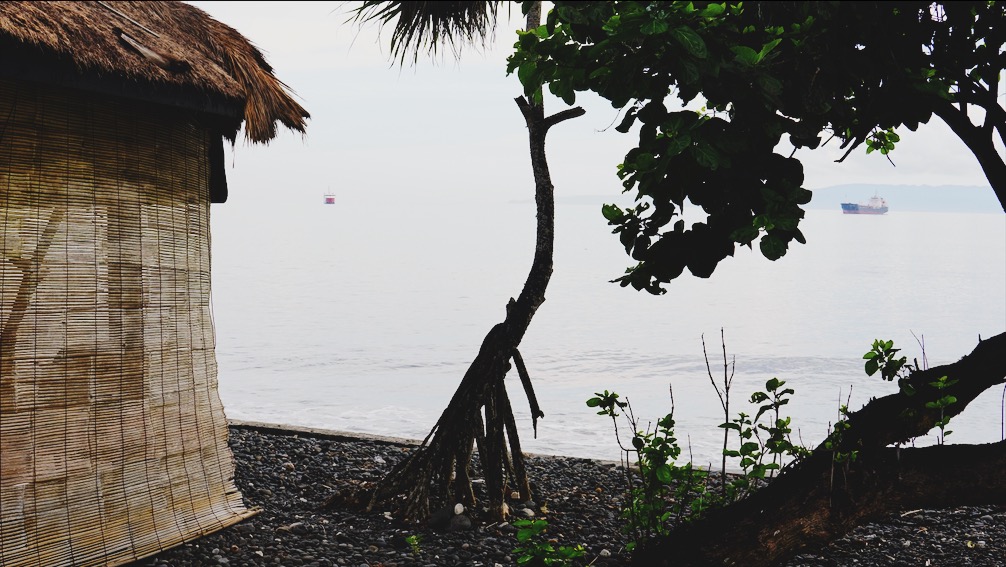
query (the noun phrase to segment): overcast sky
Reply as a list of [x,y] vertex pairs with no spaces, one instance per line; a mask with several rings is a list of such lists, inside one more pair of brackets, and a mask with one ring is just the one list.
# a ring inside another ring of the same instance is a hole
[[[523,120],[512,98],[521,92],[516,76],[506,76],[505,68],[520,18],[517,10],[497,32],[494,44],[486,51],[467,49],[458,62],[450,54],[435,61],[422,57],[418,65],[401,68],[389,62],[387,30],[381,35],[376,26],[347,23],[353,2],[192,2],[252,40],[311,115],[306,137],[284,130],[268,147],[251,147],[241,140],[228,157],[232,202],[281,193],[286,200],[316,200],[329,189],[343,202],[372,203],[376,200],[442,197],[504,199],[529,199],[533,193]],[[798,153],[806,166],[808,188],[854,183],[988,186],[977,162],[937,118],[917,132],[905,132],[893,158],[898,167],[892,167],[884,158],[858,151],[843,164],[832,163],[840,153],[836,143],[820,151]],[[620,115],[603,101],[585,94],[576,101],[588,110],[585,116],[559,125],[549,133],[549,159],[558,198],[580,195],[617,195],[621,188],[614,172],[634,138],[614,130]],[[547,112],[566,108],[560,100],[546,100]]]

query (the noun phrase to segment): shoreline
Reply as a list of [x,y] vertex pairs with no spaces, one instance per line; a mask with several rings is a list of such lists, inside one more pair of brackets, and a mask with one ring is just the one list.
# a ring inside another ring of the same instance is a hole
[[[228,427],[253,430],[268,434],[285,435],[304,435],[337,441],[361,441],[414,447],[418,447],[422,444],[422,440],[409,438],[329,429],[244,420],[228,419]],[[524,455],[530,458],[580,461],[589,462],[599,466],[621,466],[622,462],[612,460],[573,456],[538,453],[523,451]]]

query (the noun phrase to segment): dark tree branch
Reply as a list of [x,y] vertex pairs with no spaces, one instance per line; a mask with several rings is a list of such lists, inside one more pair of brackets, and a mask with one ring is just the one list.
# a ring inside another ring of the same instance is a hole
[[990,131],[994,129],[998,133],[1001,142],[1006,143],[1006,110],[1002,107],[997,99],[998,89],[994,87],[986,88],[976,81],[972,81],[971,93],[975,96],[974,104],[984,110],[986,114],[983,126]]
[[541,410],[538,402],[531,382],[530,377],[519,351],[514,349],[513,359],[529,403],[535,439],[537,431],[537,420],[545,415]]
[[[923,449],[896,449],[885,446],[914,433],[919,436],[932,428],[934,419],[928,410],[906,420],[901,411],[931,401],[935,389],[927,384],[943,374],[959,380],[952,388],[959,401],[946,409],[959,414],[980,392],[1006,380],[1006,332],[979,343],[972,353],[955,363],[915,373],[908,381],[921,390],[912,396],[898,394],[874,400],[849,418],[850,428],[843,434],[841,451],[859,451],[855,463],[834,464],[835,452],[822,444],[807,459],[790,468],[764,488],[744,500],[713,512],[700,520],[677,527],[671,535],[648,546],[633,556],[638,565],[770,565],[782,562],[808,546],[825,544],[860,524],[906,508],[1006,502],[1006,484],[1001,480],[1006,461],[1006,442],[971,446],[940,446]],[[832,475],[835,466],[844,467],[841,475]],[[948,387],[940,395],[952,392]]]
[[974,154],[983,170],[1003,209],[1006,213],[1006,165],[994,146],[990,136],[987,140],[980,127],[975,126],[968,118],[966,112],[957,110],[950,101],[938,105],[934,111],[958,136]]
[[765,566],[780,564],[807,547],[823,545],[862,524],[907,509],[1006,503],[1006,483],[1002,483],[1002,471],[1006,469],[1006,445],[1006,441],[987,445],[947,445],[916,449],[885,449],[875,454],[866,462],[860,460],[846,471],[840,486],[832,486],[830,479],[830,454],[814,455],[798,477],[784,475],[748,499],[718,511],[701,521],[680,526],[661,543],[641,550],[634,555],[633,564],[644,566],[720,566],[724,565]]
[[[549,117],[545,118],[539,109],[539,115],[535,119],[543,133],[547,132],[549,128],[563,121],[581,116],[585,114],[585,110],[580,107],[574,107],[559,112]],[[538,106],[532,104],[523,96],[519,96],[514,99],[527,120]]]
[[[862,447],[883,447],[891,444],[906,442],[931,430],[940,418],[940,410],[926,408],[924,403],[934,401],[942,395],[954,395],[958,401],[944,409],[944,415],[951,417],[962,413],[967,405],[988,388],[1006,381],[1006,358],[1002,355],[1006,350],[1006,332],[980,342],[972,352],[955,363],[912,373],[907,383],[916,390],[912,396],[898,393],[876,399],[850,417],[849,424],[853,427],[844,435],[842,451]],[[929,385],[943,376],[958,380],[956,384],[941,390]]]
[[547,129],[563,121],[581,116],[585,114],[585,110],[580,107],[573,107],[557,113],[545,119],[545,128]]
[[856,138],[854,139],[850,139],[853,143],[849,144],[847,143],[842,145],[841,147],[848,145],[848,149],[846,151],[839,159],[835,160],[835,163],[841,163],[857,148],[861,145],[865,138],[860,139]]

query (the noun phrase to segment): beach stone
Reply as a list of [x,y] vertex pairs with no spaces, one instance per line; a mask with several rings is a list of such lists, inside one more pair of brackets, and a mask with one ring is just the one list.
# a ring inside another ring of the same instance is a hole
[[464,515],[455,515],[450,520],[447,529],[450,532],[466,531],[471,530],[473,524],[470,518]]
[[442,529],[446,527],[448,523],[454,515],[452,506],[447,508],[441,508],[431,513],[428,523],[434,529]]
[[508,534],[514,533],[518,530],[512,524],[504,522],[499,524],[497,528],[500,532]]
[[[414,448],[347,438],[318,440],[310,435],[276,435],[239,427],[230,427],[230,440],[236,464],[235,482],[248,504],[261,507],[261,512],[232,527],[134,563],[127,567],[281,566],[354,567],[358,565],[409,567],[461,567],[514,565],[515,527],[509,522],[497,522],[484,499],[456,515],[453,503],[432,506],[433,513],[443,512],[443,525],[434,530],[432,523],[404,526],[397,515],[389,520],[380,508],[369,514],[349,504],[320,512],[318,508],[333,493],[360,485],[378,469],[377,455],[391,466],[409,455]],[[935,566],[1002,567],[1006,551],[1006,507],[982,506],[893,514],[888,518],[862,526],[827,546],[808,549],[782,567],[887,566],[923,566],[928,559]],[[621,510],[626,492],[624,472],[618,466],[571,459],[528,457],[527,464],[535,498],[513,506],[514,517],[524,517],[525,509],[549,519],[549,535],[557,545],[584,544],[591,567],[622,567],[630,563],[629,553],[622,551],[627,542]],[[420,536],[420,553],[414,555],[405,537]],[[481,474],[477,454],[472,463],[472,475]],[[483,479],[476,479],[473,486],[484,487]],[[279,466],[289,462],[294,470]]]

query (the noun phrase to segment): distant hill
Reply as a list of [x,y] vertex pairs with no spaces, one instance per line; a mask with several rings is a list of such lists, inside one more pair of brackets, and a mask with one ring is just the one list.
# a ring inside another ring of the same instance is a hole
[[817,209],[839,210],[842,202],[866,203],[875,194],[885,198],[892,213],[899,211],[932,212],[1003,213],[1003,209],[991,188],[987,186],[954,186],[847,184],[813,189],[813,196],[808,208]]
[[[885,198],[892,213],[900,211],[974,213],[1003,213],[1003,209],[991,188],[987,186],[950,186],[861,184],[845,184],[814,189],[812,199],[806,208],[840,211],[842,202],[866,203],[875,194]],[[555,202],[560,205],[588,205],[600,209],[602,204],[615,203],[621,206],[632,206],[634,193],[627,194],[594,194],[556,195]],[[524,198],[509,201],[514,204],[534,204],[533,198]]]

